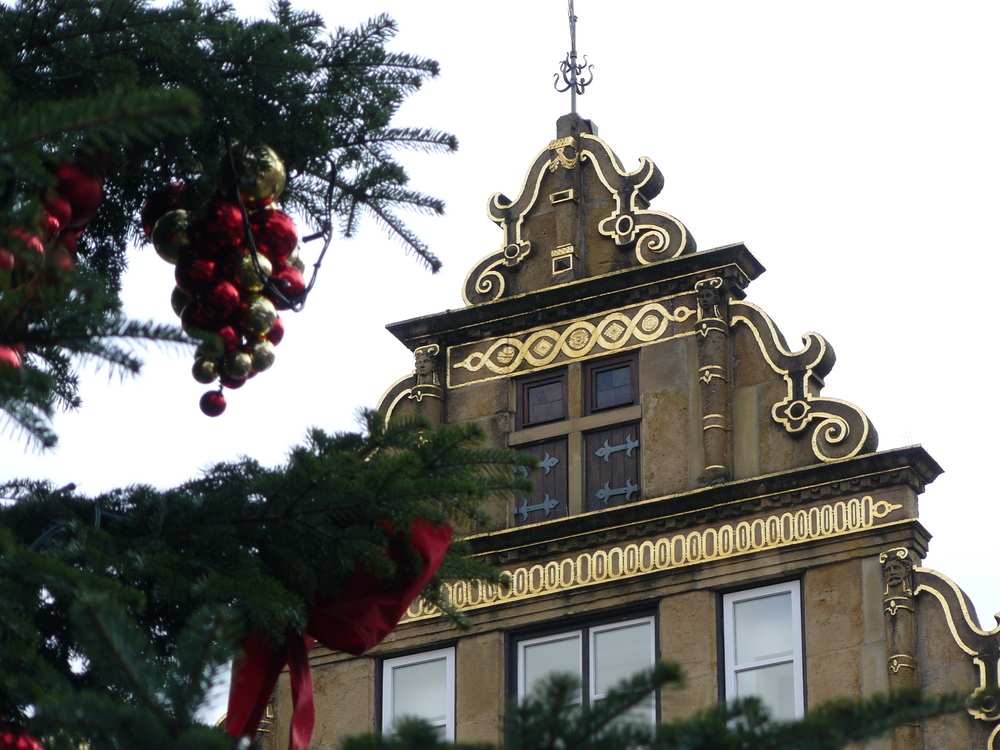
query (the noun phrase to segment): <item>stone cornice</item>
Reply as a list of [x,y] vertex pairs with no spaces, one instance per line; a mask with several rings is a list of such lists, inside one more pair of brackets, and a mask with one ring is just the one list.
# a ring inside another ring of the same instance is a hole
[[936,462],[920,445],[859,456],[848,460],[820,464],[699,489],[566,518],[472,536],[468,539],[475,554],[496,565],[547,557],[555,551],[580,550],[627,539],[647,536],[720,521],[730,521],[771,509],[787,509],[849,494],[868,493],[883,488],[905,486],[918,494],[943,471]]
[[708,274],[728,279],[734,296],[742,299],[742,290],[765,269],[742,242],[733,245],[696,253],[661,262],[614,272],[495,301],[389,324],[385,328],[411,349],[430,342],[437,343],[443,347],[516,332],[541,324],[569,319],[692,290],[696,280]]

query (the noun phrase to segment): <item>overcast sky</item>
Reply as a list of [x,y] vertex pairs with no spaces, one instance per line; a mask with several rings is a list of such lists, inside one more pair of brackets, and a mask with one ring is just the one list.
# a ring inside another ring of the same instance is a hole
[[[999,278],[997,205],[1000,200],[997,93],[999,4],[989,3],[838,2],[577,2],[578,48],[594,65],[594,81],[578,105],[630,170],[646,155],[661,168],[667,184],[652,206],[683,221],[702,250],[743,241],[769,271],[748,288],[748,299],[770,313],[792,346],[806,330],[822,333],[839,355],[823,394],[853,402],[865,410],[879,431],[882,450],[921,442],[947,472],[921,497],[921,516],[934,538],[926,562],[968,590],[987,629],[1000,603],[997,580],[996,422],[993,281]],[[312,424],[330,430],[353,429],[356,408],[374,405],[385,388],[413,367],[410,353],[383,329],[387,323],[462,306],[460,288],[472,263],[500,247],[501,233],[485,216],[486,199],[495,191],[516,195],[531,160],[555,135],[555,119],[569,110],[569,98],[552,90],[552,78],[570,43],[564,0],[481,3],[466,0],[370,1],[350,4],[312,2],[332,26],[350,25],[383,11],[400,21],[393,48],[439,59],[443,73],[402,108],[397,124],[437,127],[457,134],[461,148],[456,155],[406,155],[414,187],[447,200],[446,217],[415,217],[411,224],[444,260],[445,270],[433,277],[371,222],[355,240],[335,242],[306,310],[290,319],[273,368],[230,397],[227,414],[211,421],[197,410],[203,387],[190,378],[190,356],[151,351],[141,377],[123,383],[102,372],[85,378],[83,411],[58,417],[61,447],[42,456],[28,452],[16,436],[4,435],[0,477],[31,476],[75,483],[88,494],[138,481],[169,487],[215,462],[246,454],[276,464]],[[126,307],[133,317],[171,319],[172,270],[149,250],[137,251],[125,284]],[[236,2],[246,15],[261,15],[265,3]]]

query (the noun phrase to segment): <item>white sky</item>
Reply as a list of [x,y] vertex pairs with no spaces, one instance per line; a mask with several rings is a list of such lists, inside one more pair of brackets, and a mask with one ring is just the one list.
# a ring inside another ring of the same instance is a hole
[[[594,64],[595,80],[578,105],[629,169],[649,155],[663,171],[667,185],[652,205],[684,222],[702,250],[743,241],[769,271],[749,287],[748,299],[768,311],[793,345],[806,330],[824,334],[839,356],[823,394],[853,402],[864,409],[879,430],[882,450],[921,442],[947,471],[922,496],[921,518],[934,537],[926,564],[950,576],[971,595],[987,628],[1000,604],[996,582],[998,503],[995,477],[997,405],[988,382],[996,367],[990,278],[1000,278],[996,205],[1000,202],[997,89],[999,5],[983,2],[940,3],[848,0],[837,3],[577,0],[578,48]],[[229,393],[227,414],[211,421],[197,410],[203,387],[190,378],[190,355],[151,351],[143,375],[123,383],[102,373],[85,378],[83,411],[58,417],[61,447],[42,456],[27,451],[19,438],[1,435],[0,477],[48,477],[90,493],[132,483],[177,484],[215,462],[246,454],[276,464],[311,424],[333,431],[353,428],[356,408],[374,405],[385,388],[412,368],[412,356],[382,327],[387,323],[462,306],[459,288],[473,262],[500,247],[501,233],[485,216],[486,199],[496,190],[514,196],[534,155],[554,137],[556,118],[570,109],[568,95],[555,94],[551,80],[569,45],[565,0],[480,3],[467,0],[372,0],[354,5],[313,2],[332,26],[353,24],[385,10],[400,22],[393,48],[439,59],[443,72],[401,110],[397,124],[439,127],[460,137],[458,155],[406,155],[414,187],[447,200],[445,218],[414,217],[411,224],[445,261],[445,270],[432,277],[371,222],[354,241],[334,243],[306,311],[290,318],[273,368],[239,391]],[[171,319],[172,270],[149,249],[137,253],[124,285],[127,309],[133,317]],[[264,2],[236,2],[247,15],[260,15]]]

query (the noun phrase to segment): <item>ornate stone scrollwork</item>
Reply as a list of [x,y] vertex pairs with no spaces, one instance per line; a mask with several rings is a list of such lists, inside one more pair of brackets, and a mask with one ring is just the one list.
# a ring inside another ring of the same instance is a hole
[[741,322],[750,328],[768,365],[785,379],[787,387],[786,397],[772,406],[772,418],[790,434],[797,435],[809,431],[813,453],[820,460],[826,462],[853,457],[860,454],[874,451],[877,447],[877,433],[868,418],[857,406],[845,401],[819,396],[823,381],[835,362],[834,351],[822,336],[811,331],[803,336],[804,347],[799,352],[791,352],[783,336],[768,315],[752,304],[742,301],[731,301],[729,307],[731,327]]
[[615,209],[598,223],[598,230],[602,235],[613,239],[616,245],[622,248],[633,248],[637,262],[644,265],[672,258],[695,251],[695,245],[683,224],[668,214],[646,209],[651,199],[662,190],[664,183],[663,174],[648,157],[641,157],[639,168],[633,172],[626,172],[617,158],[607,145],[597,137],[589,134],[582,134],[580,158],[591,162],[600,180],[614,197]]
[[[941,606],[954,641],[969,657],[979,677],[979,684],[970,697],[967,711],[973,718],[986,722],[1000,722],[1000,705],[992,695],[986,695],[987,691],[1000,691],[1000,613],[994,616],[998,626],[988,632],[979,625],[972,606],[964,592],[950,579],[934,570],[920,567],[913,567],[914,597],[928,594],[934,597]],[[987,746],[990,750],[994,750],[1000,730],[999,724],[990,734]]]

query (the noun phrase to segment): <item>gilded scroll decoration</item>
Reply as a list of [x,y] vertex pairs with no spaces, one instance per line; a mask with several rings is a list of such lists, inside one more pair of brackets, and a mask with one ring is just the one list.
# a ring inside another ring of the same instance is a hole
[[632,172],[625,172],[610,148],[596,136],[585,133],[581,135],[581,158],[591,163],[598,177],[614,198],[615,209],[597,224],[601,235],[611,238],[617,246],[623,249],[634,248],[635,259],[641,266],[695,252],[694,242],[690,238],[684,225],[673,217],[665,213],[646,209],[648,202],[662,190],[664,179],[661,172],[649,158],[641,157],[639,168]]
[[877,433],[866,415],[857,406],[845,401],[819,396],[824,376],[829,373],[835,361],[834,351],[822,336],[811,331],[803,336],[804,347],[797,352],[791,352],[781,333],[767,314],[750,303],[732,300],[729,305],[730,327],[742,322],[750,329],[767,364],[786,381],[786,396],[771,407],[772,418],[790,434],[804,434],[808,429],[814,455],[821,461],[826,462],[848,458],[877,449]]
[[[507,589],[491,583],[464,581],[445,584],[445,596],[458,608],[467,611],[535,597],[561,593],[578,588],[634,578],[712,561],[727,559],[802,543],[841,536],[872,528],[904,506],[866,496],[861,496],[813,507],[636,542],[612,546],[608,549],[585,552],[566,558],[515,568],[509,571],[511,584]],[[403,622],[439,616],[440,611],[419,599],[411,606]]]
[[[971,695],[967,710],[973,718],[986,722],[1000,722],[1000,705],[987,691],[1000,691],[1000,614],[994,617],[999,625],[991,631],[984,630],[975,618],[974,611],[965,593],[950,579],[934,570],[915,566],[913,570],[914,596],[928,594],[934,597],[941,606],[954,641],[969,657],[979,677],[979,684]],[[1000,729],[999,725],[990,735],[987,747],[993,750]]]
[[[465,353],[470,347],[454,347],[448,350],[452,361],[450,371],[463,370],[469,373],[490,376],[507,375],[520,369],[550,366],[558,358],[578,359],[664,338],[675,324],[682,323],[694,315],[694,310],[684,306],[678,306],[671,310],[661,301],[617,310],[600,316],[572,321],[558,328],[546,328],[516,336],[499,338],[472,345],[473,351]],[[465,384],[455,382],[450,373],[451,386]]]

